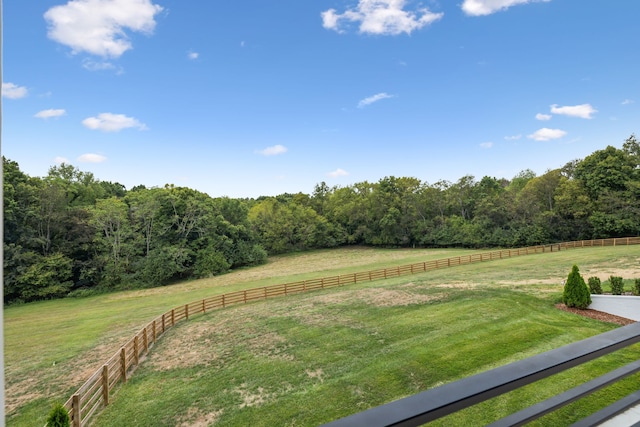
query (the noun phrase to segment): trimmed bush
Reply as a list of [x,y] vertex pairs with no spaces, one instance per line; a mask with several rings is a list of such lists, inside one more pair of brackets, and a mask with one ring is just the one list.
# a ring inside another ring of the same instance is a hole
[[67,409],[60,403],[56,403],[53,407],[47,419],[46,427],[70,427],[70,419]]
[[623,278],[618,276],[610,276],[609,280],[611,288],[611,291],[612,295],[622,295],[624,291],[624,287]]
[[635,279],[634,285],[633,288],[633,294],[637,296],[640,296],[640,279]]
[[588,282],[588,286],[591,294],[602,294],[603,292],[601,284],[601,281],[599,277],[589,277]]
[[592,302],[590,295],[589,289],[580,273],[577,265],[574,265],[565,283],[563,294],[563,303],[568,307],[574,307],[580,309],[586,309]]

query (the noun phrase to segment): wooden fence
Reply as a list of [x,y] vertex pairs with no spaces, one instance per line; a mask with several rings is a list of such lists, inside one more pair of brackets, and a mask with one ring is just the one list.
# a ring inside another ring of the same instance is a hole
[[157,340],[166,330],[182,320],[187,320],[192,316],[228,306],[310,291],[424,272],[431,270],[519,256],[587,247],[619,246],[640,244],[640,237],[618,238],[576,241],[514,249],[507,249],[435,260],[382,269],[301,281],[250,289],[214,296],[179,306],[159,316],[144,327],[124,345],[76,391],[64,405],[69,412],[73,427],[82,427],[88,424],[98,410],[108,405],[112,390],[120,383],[126,382]]

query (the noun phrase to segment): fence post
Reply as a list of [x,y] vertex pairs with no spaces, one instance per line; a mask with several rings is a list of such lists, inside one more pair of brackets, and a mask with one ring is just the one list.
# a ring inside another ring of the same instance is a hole
[[120,353],[120,361],[121,365],[122,375],[123,382],[127,382],[127,376],[126,355],[126,351],[125,347],[122,347]]
[[171,326],[174,326],[175,324],[175,309],[172,309],[171,312]]
[[152,329],[153,343],[155,343],[157,339],[156,328],[156,321],[154,320],[152,325]]
[[205,299],[203,299],[202,302],[202,307],[203,313],[206,313],[206,308]]
[[138,365],[139,363],[139,346],[138,342],[139,340],[137,334],[134,338],[134,356],[135,364]]
[[225,306],[225,294],[222,294],[222,305],[224,309]]
[[[189,317],[189,306],[187,303],[185,306],[185,317],[187,321]],[[246,294],[246,291],[245,292]]]
[[103,403],[105,407],[109,405],[109,371],[108,366],[106,363],[104,366],[103,364],[102,375],[102,387]]
[[73,426],[76,427],[81,427],[81,417],[80,398],[79,394],[74,394],[72,397],[72,401],[73,421]]
[[146,326],[143,330],[144,333],[143,338],[143,343],[146,355],[148,352],[148,332]]

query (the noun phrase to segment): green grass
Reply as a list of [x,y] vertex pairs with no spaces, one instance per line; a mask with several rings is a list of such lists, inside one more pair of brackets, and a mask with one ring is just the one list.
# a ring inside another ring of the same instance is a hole
[[[559,253],[534,255],[464,266],[235,307],[200,316],[169,331],[125,386],[121,387],[95,425],[175,426],[216,419],[218,425],[315,425],[431,387],[557,347],[615,327],[560,311],[552,306],[561,294],[561,283],[576,262],[585,278],[614,266],[618,269],[635,268],[640,257],[640,246],[572,250]],[[5,354],[7,389],[23,393],[22,400],[8,411],[8,425],[42,425],[53,400],[64,400],[131,335],[154,317],[175,306],[215,294],[278,283],[393,266],[471,253],[462,251],[390,250],[346,248],[274,258],[269,264],[214,278],[161,288],[5,308]],[[470,409],[467,420],[478,416],[479,409],[489,420],[495,411],[508,410],[541,394],[534,389],[523,396],[505,397],[499,403]],[[86,374],[68,378],[71,368],[83,368]],[[580,371],[580,378],[598,369],[591,366]],[[638,357],[638,348],[626,351]]]

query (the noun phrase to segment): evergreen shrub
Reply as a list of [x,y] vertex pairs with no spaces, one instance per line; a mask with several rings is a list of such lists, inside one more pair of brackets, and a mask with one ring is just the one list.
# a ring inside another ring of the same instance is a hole
[[634,285],[633,288],[633,294],[636,296],[640,296],[640,279],[635,279]]
[[574,307],[580,309],[586,309],[592,302],[589,289],[580,273],[577,265],[574,265],[565,283],[563,294],[563,303],[568,307]]
[[622,295],[624,291],[624,287],[623,278],[618,276],[610,276],[609,280],[611,288],[611,291],[612,295]]
[[68,412],[65,407],[60,403],[56,403],[53,407],[49,414],[47,420],[46,427],[70,427],[70,418]]
[[602,294],[603,292],[601,284],[601,281],[599,277],[589,277],[588,282],[589,289],[591,294]]

